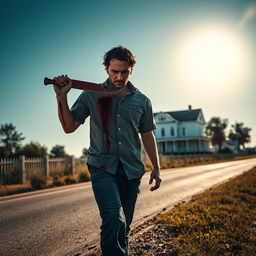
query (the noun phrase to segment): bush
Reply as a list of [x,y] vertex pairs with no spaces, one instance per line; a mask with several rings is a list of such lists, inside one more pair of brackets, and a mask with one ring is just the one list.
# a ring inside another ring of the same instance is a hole
[[225,148],[220,150],[219,149],[219,153],[227,154],[231,154],[232,152],[229,148]]
[[30,179],[30,183],[32,187],[32,188],[36,189],[43,188],[45,185],[46,187],[47,181],[46,177],[44,177],[38,174],[35,174],[31,176]]
[[68,184],[66,185],[77,183],[77,178],[73,176],[67,176],[67,178],[66,176],[64,180],[65,184]]
[[66,185],[65,184],[65,183],[62,177],[61,177],[57,175],[58,176],[54,176],[53,179],[53,185],[58,186]]
[[85,172],[80,172],[79,177],[79,181],[81,182],[90,181],[91,179],[91,177],[89,171],[86,170]]

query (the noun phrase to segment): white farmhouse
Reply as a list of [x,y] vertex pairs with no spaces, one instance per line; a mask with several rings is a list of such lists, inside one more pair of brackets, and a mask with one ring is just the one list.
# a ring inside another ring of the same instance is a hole
[[167,112],[160,112],[154,113],[154,116],[157,126],[156,130],[154,131],[156,138],[158,146],[159,153],[197,153],[210,152],[209,146],[211,141],[205,136],[205,122],[203,114],[201,109],[192,109],[190,104],[188,110]]

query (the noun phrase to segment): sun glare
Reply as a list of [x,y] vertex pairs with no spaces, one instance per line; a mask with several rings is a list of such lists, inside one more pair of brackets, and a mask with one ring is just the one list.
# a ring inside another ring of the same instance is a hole
[[176,57],[175,65],[176,73],[179,79],[188,84],[206,87],[215,88],[237,84],[243,80],[248,69],[248,61],[246,58],[246,52],[241,40],[236,35],[221,29],[208,29],[206,30],[191,34],[180,44]]

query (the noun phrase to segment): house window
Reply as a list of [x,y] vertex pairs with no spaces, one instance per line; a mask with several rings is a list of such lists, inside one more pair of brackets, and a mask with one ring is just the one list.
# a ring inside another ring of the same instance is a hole
[[165,143],[163,142],[162,144],[163,148],[162,146],[163,151],[161,152],[165,153],[166,151]]
[[186,134],[186,130],[184,126],[182,129],[182,135],[185,136]]
[[165,117],[161,116],[161,118],[160,116],[158,120],[161,121],[165,121],[167,119]]
[[165,129],[163,127],[161,130],[161,136],[164,137],[165,135]]
[[175,127],[171,127],[170,133],[172,137],[173,136],[175,135],[174,128]]

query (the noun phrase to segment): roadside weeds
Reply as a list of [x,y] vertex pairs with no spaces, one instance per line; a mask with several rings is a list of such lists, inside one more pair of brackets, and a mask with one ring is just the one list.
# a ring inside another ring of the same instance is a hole
[[131,256],[138,256],[142,255],[149,256],[186,256],[224,256],[228,255],[251,256],[256,255],[256,167],[251,170],[233,179],[228,182],[213,188],[201,194],[194,196],[188,203],[179,205],[166,213],[156,218],[153,228],[144,233],[139,237],[131,241]]

